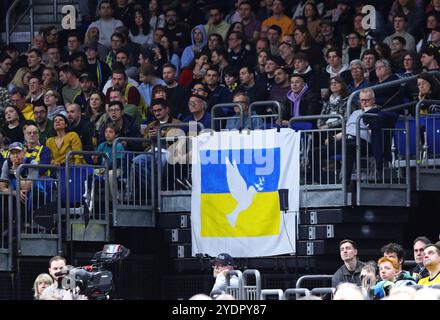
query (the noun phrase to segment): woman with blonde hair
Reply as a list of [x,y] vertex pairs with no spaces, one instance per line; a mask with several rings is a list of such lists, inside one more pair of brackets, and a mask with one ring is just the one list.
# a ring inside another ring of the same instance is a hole
[[34,297],[35,300],[39,300],[42,298],[42,294],[44,290],[48,287],[53,284],[53,280],[51,276],[49,274],[45,273],[40,273],[35,280],[33,285]]
[[29,84],[29,80],[32,74],[30,69],[26,67],[20,67],[16,72],[12,80],[11,81],[7,86],[8,92],[11,92],[14,88],[19,87],[23,88],[27,90],[29,89],[28,84]]

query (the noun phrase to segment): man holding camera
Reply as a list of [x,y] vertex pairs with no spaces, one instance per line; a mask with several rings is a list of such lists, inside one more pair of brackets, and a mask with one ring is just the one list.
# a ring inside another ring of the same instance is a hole
[[53,284],[48,287],[44,290],[40,299],[43,300],[86,300],[86,297],[77,293],[78,287],[75,287],[71,289],[65,289],[63,285],[63,278],[67,273],[66,259],[60,256],[55,256],[50,259],[48,271],[54,281]]

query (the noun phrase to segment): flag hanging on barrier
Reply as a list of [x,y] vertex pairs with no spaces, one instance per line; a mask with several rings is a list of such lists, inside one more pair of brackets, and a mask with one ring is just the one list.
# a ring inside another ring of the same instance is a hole
[[[299,167],[300,133],[289,129],[274,130],[234,131],[203,133],[192,139],[192,188],[191,213],[192,235],[192,255],[199,253],[215,256],[225,251],[235,257],[253,257],[295,253],[295,244],[296,234],[295,217],[299,209]],[[289,210],[286,214],[280,210],[279,189],[289,189]]]

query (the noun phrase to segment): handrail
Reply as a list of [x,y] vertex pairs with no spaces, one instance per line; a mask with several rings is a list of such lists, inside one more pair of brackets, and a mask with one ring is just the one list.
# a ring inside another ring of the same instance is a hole
[[25,9],[23,13],[17,20],[16,24],[11,28],[10,27],[10,23],[11,15],[14,10],[21,1],[22,0],[15,0],[12,4],[7,11],[5,24],[6,24],[5,28],[6,38],[6,43],[10,45],[10,37],[12,32],[21,21],[26,15],[29,10],[30,14],[30,41],[31,43],[34,35],[34,25],[33,4],[33,0],[29,0],[29,4],[27,8]]
[[[48,178],[48,181],[55,181],[59,186],[61,181],[60,174],[60,166],[39,164],[38,165],[26,164],[22,164],[18,166],[15,176],[17,181],[16,188],[16,199],[17,213],[16,217],[17,237],[17,250],[20,255],[21,253],[21,212],[20,185],[20,181],[24,179],[21,177],[21,173],[24,168],[40,170],[43,169],[51,170],[51,172],[57,172],[56,178]],[[61,198],[58,193],[57,198],[57,206],[58,210],[56,219],[58,236],[57,243],[57,252],[60,256],[62,254],[62,250],[61,241],[62,237],[61,212]]]
[[[183,128],[187,127],[189,129],[194,125],[193,122],[195,122],[196,128],[200,128],[201,131],[205,129],[203,124],[199,122],[195,121],[191,121],[188,123],[162,124],[158,127],[158,137],[163,130],[169,128]],[[162,186],[162,168],[161,161],[157,161],[156,166],[157,164],[158,170],[157,169],[158,176],[158,180],[157,184],[158,192],[158,198],[159,200],[157,206],[157,211],[160,212],[162,204],[161,202]],[[162,147],[162,138],[158,138],[158,144],[157,151],[159,155],[157,156],[161,157]],[[185,135],[185,138],[188,138],[190,132],[188,131]],[[155,161],[155,158],[152,159]],[[175,138],[177,137],[172,137]]]
[[266,115],[253,115],[253,109],[254,107],[271,105],[276,107],[277,108],[278,122],[281,126],[282,117],[281,110],[281,105],[278,101],[272,100],[268,100],[266,101],[258,101],[251,103],[249,107],[249,111],[250,129],[252,130],[254,129],[253,122],[253,118],[260,118],[273,117],[276,115],[270,115],[272,116]]
[[[341,131],[343,139],[341,141],[341,148],[342,156],[341,171],[342,191],[344,195],[344,205],[348,204],[347,203],[347,197],[346,193],[347,185],[346,180],[350,178],[345,176],[346,160],[346,138],[345,140],[346,132],[346,123],[343,116],[338,114],[333,114],[329,115],[312,115],[306,116],[292,117],[289,121],[289,128],[291,128],[293,122],[298,122],[311,120],[339,118],[341,121]],[[332,131],[339,128],[331,128],[329,129],[318,130],[320,131]]]
[[331,280],[333,276],[334,275],[330,275],[323,274],[319,275],[306,275],[302,276],[297,280],[295,288],[302,288],[301,285],[304,280]]
[[[241,104],[240,103],[236,103],[232,102],[234,103],[223,103],[214,105],[211,110],[211,127],[214,131],[215,130],[215,126],[214,125],[216,120],[222,120],[235,119],[239,118],[240,120],[240,130],[242,130],[244,125],[244,121],[243,108]],[[214,112],[216,109],[225,108],[225,107],[229,108],[233,107],[233,108],[237,107],[241,110],[239,116],[225,117],[216,117]]]
[[420,165],[422,160],[421,149],[420,151],[421,146],[420,127],[420,108],[426,104],[439,103],[440,103],[440,100],[422,100],[417,102],[415,110],[416,132],[416,189],[418,190],[420,186],[420,178],[419,180],[420,172]]
[[[356,184],[357,190],[356,195],[357,199],[356,200],[358,205],[360,205],[361,191],[361,177],[360,173],[361,161],[361,143],[360,130],[361,132],[360,123],[364,118],[378,118],[379,116],[378,114],[366,113],[362,113],[356,120],[356,169],[357,167]],[[409,141],[409,135],[407,133],[405,140],[405,149],[406,173],[407,195],[408,193],[406,206],[410,205],[409,199],[410,191],[410,178],[409,155],[410,144]],[[408,133],[409,131],[408,116],[400,116],[405,118],[405,131]]]
[[[417,79],[418,75],[414,75],[414,76],[404,78],[384,83],[375,85],[369,87],[367,88],[375,90],[379,89],[382,89],[394,86],[400,84],[404,84],[413,80]],[[357,90],[350,94],[347,103],[346,113],[347,117],[351,114],[351,105],[354,98],[359,95],[359,94],[361,90]],[[432,75],[436,75],[440,77],[440,71],[430,71],[426,72]]]
[[13,230],[13,216],[12,218],[13,212],[13,194],[12,185],[8,179],[0,179],[0,182],[5,183],[8,185],[8,191],[6,192],[0,192],[0,194],[7,195],[8,195],[8,201],[7,205],[9,210],[5,210],[5,208],[3,208],[4,212],[7,212],[8,218],[8,223],[7,227],[9,231],[8,234],[8,248],[9,252],[8,256],[7,267],[8,270],[12,270],[12,263],[13,241],[12,236]]

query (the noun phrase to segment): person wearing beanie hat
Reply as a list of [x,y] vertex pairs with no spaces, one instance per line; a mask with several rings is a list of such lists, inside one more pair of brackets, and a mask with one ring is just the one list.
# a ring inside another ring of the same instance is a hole
[[[227,253],[220,253],[212,262],[213,271],[213,275],[216,280],[211,291],[211,295],[217,295],[223,293],[225,293],[226,289],[226,275],[229,271],[234,270],[235,266],[234,259]],[[238,287],[238,279],[235,275],[230,278],[230,285],[234,287]]]

